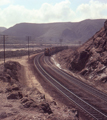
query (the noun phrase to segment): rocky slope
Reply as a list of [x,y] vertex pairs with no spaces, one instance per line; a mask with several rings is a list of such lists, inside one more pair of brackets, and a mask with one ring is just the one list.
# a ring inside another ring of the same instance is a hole
[[[75,73],[78,73],[83,76],[87,79],[96,83],[107,83],[107,19],[104,24],[104,27],[99,31],[91,38],[84,44],[76,50],[74,52],[69,50],[63,51],[63,53],[60,53],[56,56],[59,56],[59,61],[63,60],[63,64],[65,61],[65,66],[69,69]],[[69,55],[68,53],[69,51]]]
[[78,114],[77,110],[73,109],[71,109],[65,106],[59,107],[55,101],[47,101],[44,94],[40,93],[36,88],[30,88],[26,86],[26,81],[22,75],[24,74],[23,71],[21,64],[17,63],[19,62],[14,62],[10,61],[5,63],[5,67],[3,64],[0,64],[0,120],[40,120],[78,120]]
[[89,40],[75,52],[73,54],[70,64],[69,69],[73,70],[74,71],[78,72],[82,75],[83,75],[87,78],[92,79],[96,81],[98,81],[107,82],[107,21],[105,21],[104,26],[104,27],[98,32]]

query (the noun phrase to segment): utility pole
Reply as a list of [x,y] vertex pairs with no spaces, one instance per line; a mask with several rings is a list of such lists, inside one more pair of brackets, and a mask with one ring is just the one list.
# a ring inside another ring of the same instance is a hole
[[5,39],[7,35],[1,35],[3,38],[3,43],[4,55],[4,65],[5,63]]
[[28,44],[28,60],[30,55],[29,48],[29,41],[31,37],[32,36],[27,36]]
[[4,65],[5,63],[5,35],[3,35],[3,39],[4,49]]

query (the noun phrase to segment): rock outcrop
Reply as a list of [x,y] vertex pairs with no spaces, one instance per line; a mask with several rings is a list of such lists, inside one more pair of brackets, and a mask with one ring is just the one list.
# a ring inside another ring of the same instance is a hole
[[104,27],[99,31],[91,38],[84,44],[74,52],[73,52],[71,56],[70,54],[69,60],[70,62],[68,63],[69,69],[75,72],[79,73],[89,79],[97,81],[102,81],[103,83],[107,82],[107,19],[104,24]]
[[[76,110],[74,110],[65,106],[61,106],[61,107],[54,101],[48,101],[45,97],[45,95],[38,91],[35,87],[31,88],[25,85],[27,84],[22,84],[23,82],[26,83],[24,79],[22,74],[24,73],[22,68],[23,66],[17,62],[7,61],[4,66],[4,64],[0,64],[0,120],[4,119],[7,120],[47,120],[70,120],[68,119],[78,120],[78,111]],[[20,73],[21,71],[21,75]],[[22,77],[23,79],[21,79]]]

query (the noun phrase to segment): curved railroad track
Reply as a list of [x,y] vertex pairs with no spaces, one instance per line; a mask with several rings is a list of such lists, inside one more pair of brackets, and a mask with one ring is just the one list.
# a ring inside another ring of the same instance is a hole
[[[70,75],[61,69],[57,68],[59,67],[56,68],[55,64],[54,66],[50,59],[49,57],[45,57],[44,60],[47,65],[48,62],[49,67],[50,67],[52,68],[51,69],[61,75],[65,78],[67,78],[65,79],[71,83],[71,84],[75,84],[76,85],[80,88],[81,88],[90,93],[96,97],[97,97],[105,101],[106,103],[107,101],[107,94],[102,92],[101,91],[97,89],[92,87],[92,86],[89,85],[74,77]],[[54,67],[52,67],[50,66],[52,66]]]
[[[39,54],[41,55],[37,55],[34,60],[34,64],[39,73],[50,83],[55,87],[55,89],[59,90],[59,92],[65,96],[72,102],[77,106],[84,111],[94,119],[97,120],[107,120],[107,112],[104,112],[104,110],[100,110],[98,106],[98,108],[89,102],[88,102],[81,98],[79,94],[73,90],[71,89],[71,85],[73,88],[73,84],[75,88],[75,85],[79,87],[82,91],[82,89],[95,97],[96,97],[104,101],[105,102],[107,102],[107,101],[106,97],[107,98],[106,94],[101,93],[100,91],[95,89],[73,77],[69,75],[63,71],[59,69],[52,64],[49,59],[49,57],[44,57],[43,54]],[[51,70],[51,73],[48,72]],[[59,79],[62,78],[62,81]],[[53,71],[54,75],[52,73]],[[62,82],[65,81],[65,83]],[[59,76],[61,77],[58,77]]]

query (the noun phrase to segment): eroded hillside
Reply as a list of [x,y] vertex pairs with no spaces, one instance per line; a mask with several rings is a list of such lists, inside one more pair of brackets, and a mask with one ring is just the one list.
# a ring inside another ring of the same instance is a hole
[[99,81],[106,82],[107,80],[107,20],[104,24],[104,27],[98,32],[89,40],[82,46],[76,51],[73,53],[72,58],[70,56],[71,63],[70,61],[69,69],[71,69],[71,70],[79,72],[82,76],[83,75],[88,78],[91,79]]

